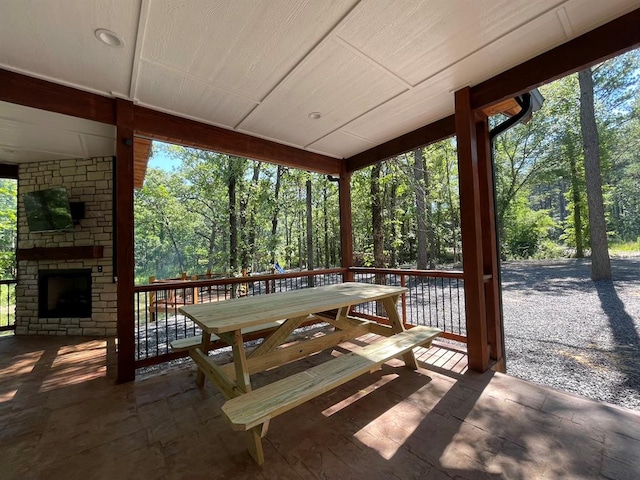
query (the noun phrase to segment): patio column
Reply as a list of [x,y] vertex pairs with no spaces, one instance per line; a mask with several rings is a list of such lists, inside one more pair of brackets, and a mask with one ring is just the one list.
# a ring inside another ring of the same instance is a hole
[[493,368],[499,371],[505,372],[504,355],[503,330],[501,307],[500,278],[495,210],[494,177],[488,118],[485,114],[479,112],[477,116],[476,129],[476,136],[478,148],[478,159],[479,189],[481,209],[482,246],[483,260],[483,274],[490,277],[484,282],[485,292],[488,343],[490,348],[489,356],[496,364]]
[[[349,268],[353,266],[353,247],[352,224],[351,195],[350,187],[351,181],[351,172],[347,172],[343,164],[343,168],[340,176],[339,185],[339,199],[340,221],[341,247],[341,259],[342,267]],[[344,281],[353,281],[354,277],[353,272],[349,271],[344,275]]]
[[115,205],[113,222],[114,226],[114,247],[116,259],[114,275],[117,279],[117,297],[118,301],[117,314],[118,345],[117,354],[117,383],[135,380],[135,341],[133,324],[134,314],[133,296],[134,278],[134,236],[133,201],[134,180],[133,169],[134,158],[133,139],[133,127],[134,119],[132,102],[116,98],[116,117],[117,137],[115,171]]
[[483,255],[483,227],[482,223],[480,183],[476,118],[471,107],[470,88],[466,87],[455,93],[455,120],[457,140],[462,240],[463,270],[467,335],[467,349],[470,369],[482,372],[489,368],[489,351],[488,344],[486,306],[484,288]]

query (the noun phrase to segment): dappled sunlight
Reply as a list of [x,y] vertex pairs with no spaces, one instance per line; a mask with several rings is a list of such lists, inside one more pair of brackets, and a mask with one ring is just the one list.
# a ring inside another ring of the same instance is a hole
[[440,369],[461,375],[468,371],[468,358],[465,350],[460,347],[445,344],[435,343],[429,348],[424,348],[416,349],[415,354],[418,361],[432,368]]
[[97,379],[106,376],[107,370],[106,340],[94,340],[72,345],[66,345],[59,348],[58,353],[51,361],[50,370],[44,377],[39,391],[43,393]]
[[43,393],[55,390],[105,377],[107,369],[103,362],[90,362],[90,364],[77,367],[71,366],[53,371],[44,378],[39,392]]
[[362,398],[398,377],[398,374],[389,374],[391,375],[386,375],[376,382],[360,390],[356,393],[324,410],[322,413],[324,416],[328,417],[351,405],[355,402]]
[[0,392],[0,404],[7,402],[12,400],[16,394],[18,390],[16,389],[11,389],[13,390],[8,390],[4,392]]
[[15,355],[10,358],[0,358],[0,405],[13,400],[18,391],[16,387],[24,378],[34,370],[44,352],[42,351],[34,351]]
[[[393,458],[401,447],[420,425],[428,414],[428,413],[418,408],[408,408],[403,404],[399,404],[383,412],[380,416],[373,420],[360,430],[354,434],[354,437],[367,446],[378,452],[384,459],[389,460]],[[380,438],[392,439],[391,442],[379,442]]]
[[39,394],[47,394],[55,390],[62,390],[68,387],[107,377],[109,344],[110,340],[68,339],[57,337],[9,337],[2,340],[0,363],[0,403],[25,401],[20,399],[28,398],[30,402],[37,400]]
[[[40,351],[38,352],[31,352],[15,356],[11,358],[10,363],[3,367],[0,367],[0,378],[5,379],[9,377],[23,375],[30,372],[38,361],[44,352]],[[3,364],[8,361],[3,359]]]

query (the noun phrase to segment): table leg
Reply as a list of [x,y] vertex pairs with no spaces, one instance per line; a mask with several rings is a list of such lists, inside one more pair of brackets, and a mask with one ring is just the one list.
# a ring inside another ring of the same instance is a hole
[[[384,298],[382,301],[389,319],[390,319],[393,332],[398,333],[405,331],[405,328],[400,317],[397,312],[396,303],[397,305],[398,296]],[[402,355],[402,357],[407,367],[414,370],[418,369],[417,362],[413,350],[412,350]]]
[[234,367],[236,375],[236,383],[241,390],[245,392],[251,392],[251,387],[250,378],[242,334],[240,330],[233,331],[232,347]]
[[248,450],[249,453],[254,459],[258,465],[262,465],[264,462],[264,454],[261,435],[262,430],[262,426],[259,425],[251,429],[246,432],[247,436]]
[[[210,345],[211,338],[211,334],[204,332],[202,334],[202,340],[201,344],[200,349],[205,356],[208,356]],[[202,388],[204,385],[205,377],[204,373],[199,367],[196,379],[196,383],[199,388]]]

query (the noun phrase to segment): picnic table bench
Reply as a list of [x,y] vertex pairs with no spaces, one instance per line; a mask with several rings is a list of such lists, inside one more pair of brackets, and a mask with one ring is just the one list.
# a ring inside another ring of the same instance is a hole
[[[265,462],[261,439],[266,433],[271,419],[360,375],[377,369],[388,360],[401,356],[408,368],[417,369],[413,348],[428,344],[442,332],[433,327],[417,327],[406,330],[399,317],[396,308],[397,299],[407,288],[350,282],[209,304],[182,306],[179,311],[199,325],[203,332],[199,346],[192,340],[189,349],[190,355],[198,367],[197,384],[202,386],[206,377],[218,388],[227,399],[221,410],[234,429],[245,431],[248,437],[248,451],[259,465]],[[279,366],[361,336],[368,333],[375,333],[386,338],[255,390],[252,389],[250,375]],[[296,328],[314,316],[333,325],[335,331],[293,344],[283,345]],[[385,325],[349,316],[350,306],[371,301],[382,301],[391,324]],[[218,365],[207,355],[213,335],[232,346],[233,362],[222,366]],[[274,323],[279,321],[279,326],[259,345],[247,354],[243,337],[249,330]]]

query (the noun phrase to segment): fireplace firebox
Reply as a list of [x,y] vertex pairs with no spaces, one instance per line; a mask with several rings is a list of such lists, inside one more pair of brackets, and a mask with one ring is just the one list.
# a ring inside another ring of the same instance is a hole
[[91,269],[66,269],[62,270],[39,270],[38,279],[39,318],[89,318],[92,314]]

